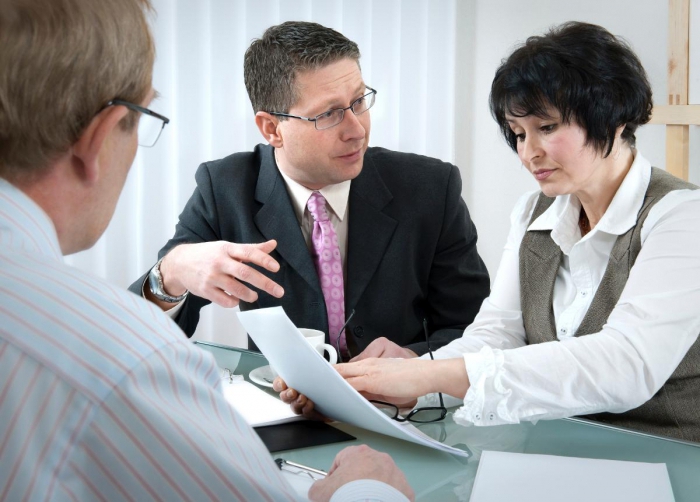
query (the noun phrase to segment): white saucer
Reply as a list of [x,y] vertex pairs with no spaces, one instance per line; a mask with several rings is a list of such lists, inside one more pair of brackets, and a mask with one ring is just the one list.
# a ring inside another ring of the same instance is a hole
[[259,385],[272,388],[272,382],[276,376],[272,372],[270,366],[265,366],[259,367],[251,371],[248,376],[251,381]]

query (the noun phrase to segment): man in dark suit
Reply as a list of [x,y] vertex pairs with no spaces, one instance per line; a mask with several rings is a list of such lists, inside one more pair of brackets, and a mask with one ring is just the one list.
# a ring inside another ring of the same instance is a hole
[[[197,188],[180,216],[175,235],[159,253],[159,262],[130,288],[168,311],[189,336],[195,331],[201,308],[212,301],[225,307],[239,306],[243,310],[281,305],[295,326],[325,331],[328,341],[341,348],[344,358],[360,353],[372,343],[371,351],[379,356],[387,346],[394,352],[385,356],[407,357],[426,353],[424,318],[433,350],[456,338],[473,319],[489,290],[488,273],[476,250],[477,234],[461,195],[461,178],[456,166],[430,158],[369,147],[370,112],[377,93],[362,80],[357,45],[339,33],[314,23],[288,22],[268,29],[246,52],[244,74],[257,125],[268,145],[258,145],[253,151],[202,164],[196,174]],[[355,316],[341,329],[352,310]],[[387,338],[402,347],[386,343]]]

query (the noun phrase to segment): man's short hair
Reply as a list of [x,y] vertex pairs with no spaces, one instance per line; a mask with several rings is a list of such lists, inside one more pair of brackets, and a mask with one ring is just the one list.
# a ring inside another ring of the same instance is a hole
[[550,105],[559,112],[564,123],[574,122],[586,131],[588,144],[605,157],[611,152],[618,127],[625,126],[622,137],[631,147],[635,146],[635,129],[649,121],[653,105],[651,88],[642,64],[628,44],[599,26],[578,22],[569,22],[553,28],[545,36],[532,36],[501,63],[493,80],[490,98],[490,109],[510,147],[517,152],[517,140],[506,119],[506,113],[519,117],[530,115],[546,118]]
[[[0,177],[14,179],[38,174],[76,142],[93,117],[111,100],[117,98],[139,104],[145,99],[151,88],[155,50],[146,15],[152,8],[149,0],[0,0]],[[136,114],[132,112],[120,124],[127,129],[136,125]]]
[[339,32],[316,23],[306,22],[286,22],[267,29],[261,38],[254,40],[246,52],[244,59],[244,80],[254,112],[262,111],[288,113],[290,108],[298,101],[299,95],[295,84],[297,75],[301,72],[320,68],[343,59],[352,59],[359,63],[360,53],[358,46]]

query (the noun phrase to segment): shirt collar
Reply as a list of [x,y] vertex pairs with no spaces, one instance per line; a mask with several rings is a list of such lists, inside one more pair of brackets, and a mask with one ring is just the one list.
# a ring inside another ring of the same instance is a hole
[[36,203],[20,190],[0,177],[0,249],[17,249],[27,252],[38,253],[61,260],[62,256],[55,228],[51,219]]
[[[613,235],[622,235],[636,224],[637,216],[645,197],[651,175],[651,164],[638,151],[634,151],[634,161],[627,174],[617,191],[604,215],[593,230],[587,235],[593,235],[598,232],[603,232]],[[581,204],[577,197],[570,194],[557,197],[550,207],[531,224],[527,230],[552,230],[552,238],[566,253],[578,239],[578,226]]]
[[[327,204],[339,220],[342,222],[345,216],[348,202],[351,179],[337,184],[330,185],[318,190],[326,200]],[[313,191],[305,187],[292,179],[288,176],[280,169],[280,173],[284,180],[291,198],[293,207],[296,215],[299,222],[301,222],[306,208],[307,202]]]

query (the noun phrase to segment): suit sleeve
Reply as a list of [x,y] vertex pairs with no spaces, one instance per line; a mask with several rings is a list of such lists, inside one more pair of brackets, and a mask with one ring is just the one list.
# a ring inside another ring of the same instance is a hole
[[[452,166],[445,195],[445,202],[442,226],[431,269],[429,280],[427,314],[429,320],[430,348],[435,350],[462,336],[465,328],[472,323],[481,306],[482,300],[490,294],[490,282],[488,272],[477,251],[477,233],[476,228],[470,217],[468,209],[461,195],[462,186],[460,173],[456,166]],[[427,345],[424,341],[406,346],[420,355],[427,352]]]
[[[209,242],[221,240],[219,217],[212,188],[212,182],[207,164],[205,163],[199,166],[195,175],[197,184],[193,193],[179,217],[174,235],[158,253],[158,260],[164,256],[175,247],[181,244]],[[198,323],[201,308],[211,303],[209,300],[190,294],[183,304],[180,312],[174,320],[189,338],[193,335]],[[148,271],[136,281],[128,289],[141,297],[143,284],[147,277]]]

